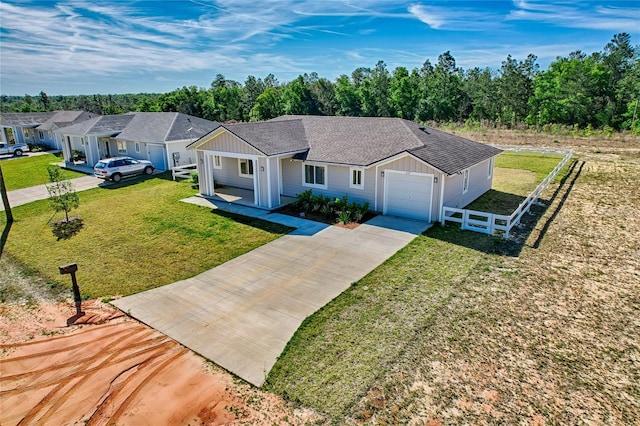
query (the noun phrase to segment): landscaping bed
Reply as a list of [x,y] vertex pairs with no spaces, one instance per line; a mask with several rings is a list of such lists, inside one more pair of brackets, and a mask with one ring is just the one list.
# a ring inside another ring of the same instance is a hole
[[315,194],[310,190],[306,190],[296,196],[296,201],[277,209],[276,212],[296,217],[299,217],[345,228],[352,229],[376,216],[376,213],[370,212],[368,203],[360,204],[354,201],[349,201],[348,196],[339,197],[330,197],[319,194]]

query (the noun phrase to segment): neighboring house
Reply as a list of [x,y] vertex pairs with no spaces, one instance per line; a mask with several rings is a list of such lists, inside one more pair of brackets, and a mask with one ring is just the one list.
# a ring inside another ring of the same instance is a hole
[[346,194],[350,199],[361,203],[368,202],[372,210],[388,214],[430,221],[441,221],[442,206],[464,207],[491,188],[492,182],[494,157],[500,153],[499,149],[398,118],[295,116],[285,116],[262,122],[221,125],[189,146],[196,151],[201,195],[214,196],[216,185],[224,185],[253,190],[255,206],[270,209],[280,207],[280,196],[294,196],[308,189],[331,196],[340,197]]
[[133,119],[134,114],[126,114],[122,115],[95,116],[90,119],[63,128],[58,131],[61,135],[62,141],[62,149],[65,162],[71,164],[84,163],[91,167],[102,158],[118,156],[118,152],[114,137],[121,133],[129,122]]
[[[36,128],[56,114],[56,112],[35,112],[33,113],[2,113],[0,116],[0,141],[10,144],[37,144],[37,135]],[[49,135],[41,135],[45,137]]]
[[74,151],[81,154],[81,160],[91,167],[102,158],[125,156],[152,161],[156,170],[168,170],[175,166],[195,163],[194,151],[187,151],[187,145],[217,127],[218,123],[176,112],[139,112],[119,115],[100,116],[59,130],[63,138],[63,154],[66,162],[74,162]]
[[44,145],[49,148],[58,150],[62,149],[62,143],[61,134],[57,131],[62,128],[91,118],[97,115],[81,111],[54,111],[52,112],[18,113],[4,113],[0,115],[0,138],[2,142],[13,143],[23,143]]
[[97,114],[84,111],[57,111],[56,114],[44,122],[36,128],[37,138],[39,144],[43,144],[51,148],[58,150],[62,150],[62,136],[61,129],[90,119],[96,117]]
[[176,112],[140,112],[134,114],[133,118],[126,126],[122,132],[115,137],[116,147],[119,155],[128,155],[138,159],[149,159],[157,170],[168,170],[175,166],[186,165],[195,163],[195,152],[186,149],[187,145],[219,126],[219,123]]

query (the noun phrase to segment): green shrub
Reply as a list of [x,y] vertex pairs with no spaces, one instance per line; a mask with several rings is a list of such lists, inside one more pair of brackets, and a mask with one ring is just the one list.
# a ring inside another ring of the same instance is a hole
[[39,152],[46,151],[50,148],[49,147],[43,144],[37,143],[28,143],[29,150],[32,152]]
[[195,184],[199,184],[199,176],[197,171],[192,171],[190,174],[190,178],[192,183]]
[[346,224],[350,221],[351,216],[351,212],[348,210],[340,210],[342,211],[338,211],[337,214],[338,218],[341,223]]
[[349,203],[348,195],[333,198],[320,194],[314,194],[310,189],[296,195],[296,200],[292,206],[297,210],[303,212],[307,215],[312,214],[319,215],[328,221],[334,221],[336,218],[345,224],[352,218],[359,223],[369,210],[369,203],[361,205],[354,201]]

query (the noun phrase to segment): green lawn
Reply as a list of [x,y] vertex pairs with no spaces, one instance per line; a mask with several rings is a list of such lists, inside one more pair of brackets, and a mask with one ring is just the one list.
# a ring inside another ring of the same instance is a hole
[[[51,281],[71,286],[69,277],[59,275],[57,266],[76,261],[79,267],[77,276],[82,293],[91,297],[103,297],[132,294],[193,276],[277,238],[292,229],[267,222],[221,213],[212,213],[210,209],[177,201],[196,193],[187,182],[172,182],[165,174],[126,181],[116,185],[79,192],[81,206],[71,214],[83,217],[84,226],[79,233],[67,240],[57,241],[48,222],[62,216],[53,214],[46,199],[12,209],[16,220],[10,230],[4,252]],[[5,218],[2,214],[0,225],[5,228]]]
[[[42,155],[4,160],[0,162],[6,186],[8,191],[44,184],[48,182],[47,166],[52,163],[63,161],[62,154],[57,155],[51,154]],[[65,170],[66,177],[69,179],[85,176],[85,174],[69,170]]]
[[338,422],[346,416],[353,415],[350,411],[366,393],[375,380],[387,373],[402,354],[406,345],[414,339],[416,334],[427,327],[442,304],[455,297],[455,287],[485,256],[479,250],[490,252],[501,245],[502,241],[479,234],[461,231],[455,226],[434,226],[365,277],[305,321],[290,341],[267,378],[266,388],[302,405],[313,407]]

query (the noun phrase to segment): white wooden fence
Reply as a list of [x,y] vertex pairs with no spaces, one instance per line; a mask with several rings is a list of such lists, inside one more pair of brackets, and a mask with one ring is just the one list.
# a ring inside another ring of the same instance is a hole
[[197,164],[193,163],[194,164],[190,164],[181,166],[176,166],[172,168],[172,174],[173,180],[176,180],[176,178],[190,178],[191,176],[191,172],[196,171],[197,169]]
[[513,212],[511,215],[501,215],[473,210],[453,208],[444,206],[442,214],[444,224],[445,221],[460,223],[463,230],[469,230],[493,235],[502,230],[505,239],[508,239],[511,229],[515,226],[519,224],[522,217],[525,213],[530,211],[531,206],[535,203],[543,192],[567,164],[573,155],[573,149],[566,148],[502,145],[491,145],[504,151],[515,152],[522,152],[542,154],[564,155],[562,159],[558,164]]

